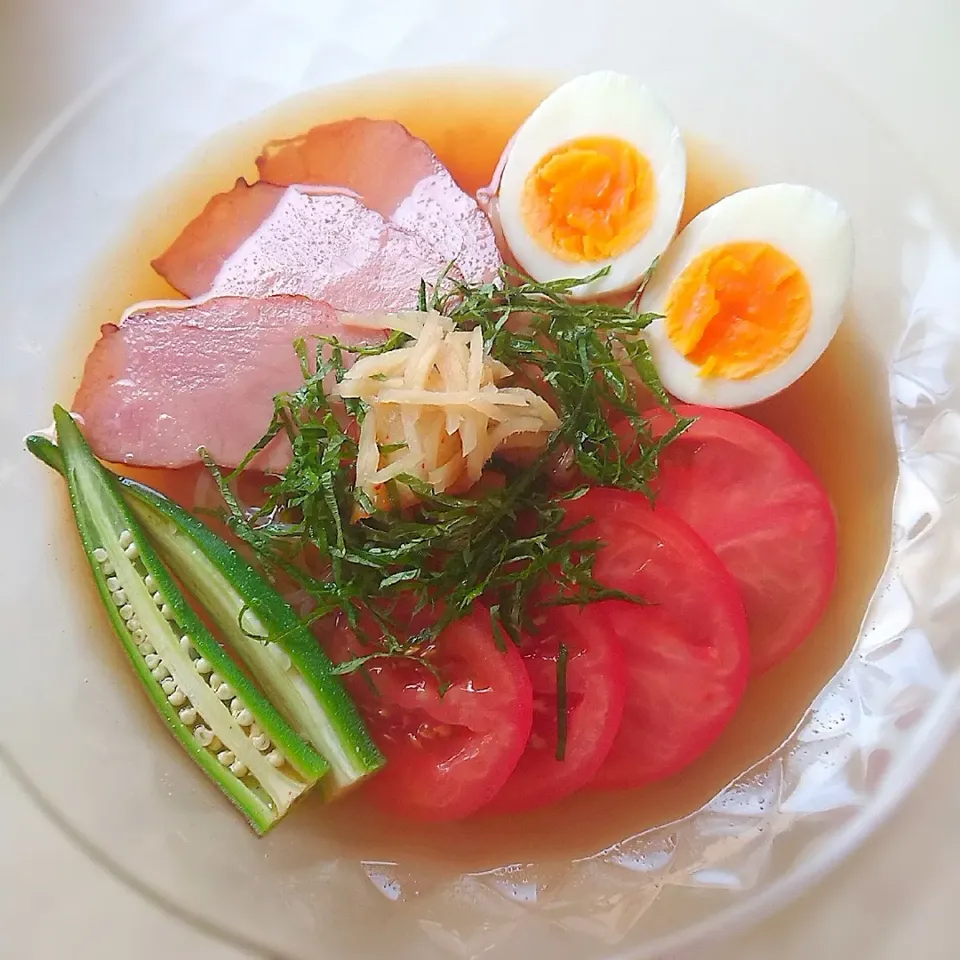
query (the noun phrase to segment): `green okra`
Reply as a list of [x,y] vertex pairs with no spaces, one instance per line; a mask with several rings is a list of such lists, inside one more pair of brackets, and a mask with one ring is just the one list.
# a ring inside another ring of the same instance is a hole
[[[61,407],[54,408],[58,445],[55,458],[66,479],[77,527],[99,592],[116,633],[153,704],[187,752],[248,819],[258,834],[269,830],[328,769],[328,763],[293,728],[245,676],[195,614],[156,553],[137,518],[121,496],[116,478],[97,461],[70,415]],[[36,437],[28,445],[35,454],[42,438]]]
[[[165,496],[129,478],[114,477],[114,483],[157,550],[160,557],[209,614],[213,622],[279,712],[330,763],[330,775],[323,781],[327,794],[339,793],[379,769],[384,762],[316,639],[278,592],[236,551],[195,517]],[[62,473],[62,459],[58,447],[41,435],[27,437],[28,450]]]

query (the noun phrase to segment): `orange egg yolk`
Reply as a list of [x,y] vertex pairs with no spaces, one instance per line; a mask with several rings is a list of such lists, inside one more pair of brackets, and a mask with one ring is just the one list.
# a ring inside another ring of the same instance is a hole
[[542,247],[558,258],[568,262],[599,261],[617,256],[637,243],[648,231],[653,221],[657,200],[656,178],[649,162],[633,145],[615,137],[594,136],[575,139],[566,143],[544,156],[526,179],[522,196],[521,211],[527,231]]
[[665,308],[665,328],[671,342],[688,360],[700,367],[699,374],[737,380],[750,378],[774,369],[792,354],[806,334],[811,321],[812,301],[808,281],[794,260],[770,244],[762,242],[734,242],[713,247],[692,260],[671,287]]

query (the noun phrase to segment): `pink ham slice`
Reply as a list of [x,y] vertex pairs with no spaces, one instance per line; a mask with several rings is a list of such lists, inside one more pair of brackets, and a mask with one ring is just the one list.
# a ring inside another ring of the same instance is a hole
[[396,310],[415,306],[421,280],[434,285],[449,262],[418,235],[390,223],[351,194],[308,187],[282,187],[261,183],[249,186],[241,179],[229,193],[215,196],[166,253],[154,262],[154,267],[180,291],[191,297],[203,295],[264,297],[279,294],[302,295],[327,301],[339,309],[355,311]]
[[263,183],[249,185],[241,177],[231,190],[214,196],[199,215],[189,224],[166,252],[152,262],[153,267],[176,289],[188,297],[198,297],[209,291],[224,263],[257,229],[273,211],[284,191],[280,187]]
[[[303,379],[292,341],[315,333],[337,336],[350,343],[373,342],[380,336],[377,331],[344,326],[331,305],[299,297],[279,296],[264,299],[216,298],[194,303],[145,305],[134,309],[120,325],[104,324],[101,337],[88,357],[73,409],[83,417],[85,436],[96,454],[104,460],[134,465],[177,468],[199,462],[198,448],[204,446],[219,465],[233,468],[266,431],[273,414],[273,396],[297,388]],[[260,454],[253,465],[267,472],[281,473],[291,457],[288,442],[280,436]]]
[[280,185],[317,184],[346,188],[360,196],[367,205],[398,225],[425,237],[449,263],[454,259],[465,280],[474,283],[494,280],[501,264],[493,229],[474,199],[463,192],[427,144],[411,134],[397,121],[357,118],[317,126],[297,138],[269,142],[257,162],[262,181]]

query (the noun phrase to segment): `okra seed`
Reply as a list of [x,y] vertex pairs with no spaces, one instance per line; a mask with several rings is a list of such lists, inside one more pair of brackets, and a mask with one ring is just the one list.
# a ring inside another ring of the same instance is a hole
[[189,655],[192,653],[192,643],[191,638],[187,635],[183,635],[180,639],[180,645],[182,650]]
[[134,616],[128,620],[126,624],[127,628],[131,633],[136,634],[140,629],[140,624],[138,619]]
[[217,751],[220,746],[222,745],[220,739],[214,734],[211,742],[208,747],[213,751]]
[[178,686],[168,697],[168,701],[175,707],[182,707],[187,701],[186,695],[184,693]]
[[214,671],[209,675],[208,681],[211,687],[216,691],[224,681],[222,677],[218,673]]
[[271,740],[265,735],[262,734],[251,739],[251,742],[258,751],[265,752],[269,750],[271,746]]
[[157,591],[152,594],[152,598],[157,607],[163,607],[164,599],[160,591]]
[[176,681],[171,677],[162,681],[161,686],[163,692],[169,696],[169,695],[173,694],[177,687]]
[[148,668],[153,669],[161,663],[161,657],[154,653],[150,653],[145,656],[145,662]]
[[213,732],[205,726],[201,725],[194,728],[194,735],[196,740],[203,746],[210,746],[214,738]]
[[130,531],[124,528],[119,535],[119,545],[124,549],[130,545],[133,541],[132,535]]
[[108,576],[112,575],[116,572],[113,564],[108,560],[102,564],[102,569],[103,573]]
[[238,777],[243,777],[248,773],[248,769],[245,764],[239,761],[236,761],[230,765],[230,771]]
[[144,584],[148,591],[152,594],[157,590],[158,586],[154,577],[149,573],[144,579]]
[[152,643],[148,639],[143,639],[138,648],[141,654],[146,655],[155,653],[155,649]]
[[166,619],[170,620],[174,619],[174,613],[171,607],[164,602],[160,608],[161,615]]
[[108,559],[109,555],[105,549],[101,547],[94,549],[93,555],[95,560],[99,563],[104,564]]
[[111,593],[116,591],[120,589],[121,585],[120,581],[117,577],[113,576],[107,578],[106,583],[108,589]]
[[267,755],[267,759],[270,764],[276,768],[283,766],[284,762],[284,757],[279,751],[275,750]]
[[249,737],[254,738],[259,737],[262,733],[261,728],[257,724],[253,724],[250,728],[249,733]]
[[244,708],[240,710],[237,716],[237,720],[240,725],[244,727],[249,727],[253,722],[253,715],[248,709]]
[[135,611],[132,605],[127,603],[119,608],[119,614],[124,621],[129,621],[133,616],[134,618]]
[[239,698],[234,698],[229,705],[230,711],[234,719],[238,719],[240,715],[244,710],[244,706]]
[[212,665],[205,658],[201,657],[195,662],[196,669],[201,675],[209,673],[212,669]]
[[113,592],[112,598],[117,607],[123,607],[127,602],[127,596],[124,590],[122,588]]
[[222,683],[217,687],[216,692],[217,697],[222,701],[228,701],[232,699],[234,695],[234,691],[230,685],[226,683]]
[[162,664],[161,664],[152,670],[152,674],[156,680],[161,681],[170,675],[169,670]]
[[[198,717],[197,711],[194,707],[188,706],[180,710],[179,715],[180,720],[187,726],[191,726],[197,721]],[[198,741],[200,738],[198,735],[197,737]]]
[[229,766],[236,761],[236,756],[231,750],[225,750],[218,753],[217,758],[223,766]]
[[130,543],[123,552],[127,558],[132,560],[138,557],[139,553],[138,547],[136,543]]

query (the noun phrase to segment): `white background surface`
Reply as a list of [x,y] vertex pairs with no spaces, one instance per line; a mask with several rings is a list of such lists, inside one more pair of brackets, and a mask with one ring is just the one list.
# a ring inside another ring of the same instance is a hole
[[[857,855],[788,911],[727,943],[684,956],[681,960],[797,960],[814,957],[820,960],[953,960],[960,955],[960,916],[954,902],[960,883],[960,742],[955,741],[898,813]],[[959,214],[960,198],[957,159],[960,155],[960,62],[960,4],[949,0],[727,0],[725,4],[777,31],[855,93],[904,141]],[[0,766],[0,956],[5,960],[43,960],[64,956],[118,960],[179,957],[220,960],[245,956],[184,927],[92,864],[34,806],[12,777]],[[0,0],[0,176],[7,171],[34,137],[129,46],[201,2],[179,0]],[[85,26],[83,44],[70,42]]]

